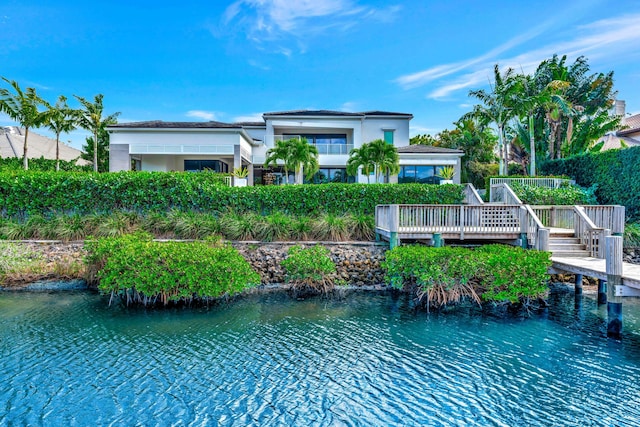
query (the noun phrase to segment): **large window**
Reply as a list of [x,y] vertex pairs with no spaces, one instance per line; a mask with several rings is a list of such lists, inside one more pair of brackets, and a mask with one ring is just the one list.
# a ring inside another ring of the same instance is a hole
[[229,173],[229,168],[228,164],[219,160],[184,160],[184,172],[192,172],[209,171],[221,173]]
[[413,183],[436,184],[440,182],[442,178],[439,177],[438,174],[444,166],[426,166],[412,165],[410,166],[401,166],[400,172],[398,176],[398,183]]
[[320,155],[334,154],[338,155],[343,154],[349,154],[350,149],[351,147],[347,146],[347,138],[346,134],[300,134],[298,135],[286,134],[282,136],[286,139],[302,137],[306,139],[309,144],[315,145]]
[[321,168],[314,176],[310,182],[316,184],[325,183],[351,183],[355,182],[355,177],[347,175],[345,168]]

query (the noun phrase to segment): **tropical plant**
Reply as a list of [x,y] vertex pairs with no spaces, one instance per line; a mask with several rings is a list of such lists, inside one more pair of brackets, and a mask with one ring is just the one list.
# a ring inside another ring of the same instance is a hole
[[249,170],[245,167],[236,167],[238,168],[234,168],[232,175],[237,178],[244,179],[242,178],[247,178],[249,174]]
[[106,126],[117,123],[117,118],[120,113],[118,112],[103,117],[104,110],[102,93],[94,96],[94,101],[92,102],[80,96],[74,95],[76,99],[80,102],[83,108],[78,111],[77,122],[80,127],[89,131],[93,134],[93,167],[95,172],[99,172],[98,163],[98,140],[100,132],[106,131]]
[[399,156],[396,147],[388,143],[382,139],[377,139],[366,144],[368,153],[368,155],[375,167],[376,182],[380,183],[384,180],[380,179],[387,175],[397,174],[400,170],[399,161]]
[[67,98],[61,95],[54,106],[47,104],[46,118],[44,124],[52,131],[56,134],[56,171],[60,171],[60,158],[59,153],[60,137],[61,133],[68,133],[72,131],[76,128],[76,120],[77,112],[69,107],[66,102]]
[[469,96],[476,98],[483,104],[475,105],[473,111],[462,118],[466,119],[475,117],[487,123],[495,123],[498,133],[498,146],[500,170],[500,175],[506,175],[507,171],[506,166],[508,162],[508,154],[509,150],[505,141],[504,132],[508,122],[515,114],[513,108],[514,100],[516,96],[514,88],[517,82],[513,69],[509,68],[501,75],[498,63],[494,67],[494,83],[491,88],[491,93],[484,90],[473,90],[469,92]]
[[302,184],[305,178],[309,180],[312,178],[319,169],[318,150],[314,145],[309,144],[305,138],[294,139],[292,143],[291,156],[290,161],[294,168],[296,177],[295,180],[296,184]]
[[16,81],[11,81],[3,77],[2,79],[10,85],[13,89],[14,93],[5,88],[0,88],[0,111],[5,113],[13,120],[17,121],[25,130],[23,149],[23,166],[26,171],[28,168],[28,143],[29,129],[42,125],[46,119],[45,111],[40,111],[39,107],[44,105],[45,101],[37,95],[35,88],[26,88],[26,92],[22,90]]
[[441,178],[445,180],[452,180],[455,175],[455,168],[452,166],[446,166],[441,168],[437,175]]
[[220,245],[218,241],[192,242],[153,242],[150,235],[138,234],[119,237],[86,241],[88,271],[87,275],[89,280],[98,282],[98,289],[104,294],[111,295],[110,303],[113,298],[120,297],[127,303],[150,305],[160,303],[166,305],[172,302],[206,301],[210,299],[233,295],[260,283],[260,278],[245,259],[231,245]]
[[346,167],[347,174],[351,176],[357,176],[359,168],[367,178],[367,182],[370,183],[370,175],[375,172],[376,166],[371,155],[370,145],[365,144],[359,148],[355,148],[350,151]]
[[333,289],[335,280],[336,268],[335,264],[331,259],[329,250],[322,246],[318,245],[306,248],[298,245],[289,248],[287,258],[281,262],[282,267],[286,270],[286,280],[293,288],[297,292],[326,293]]

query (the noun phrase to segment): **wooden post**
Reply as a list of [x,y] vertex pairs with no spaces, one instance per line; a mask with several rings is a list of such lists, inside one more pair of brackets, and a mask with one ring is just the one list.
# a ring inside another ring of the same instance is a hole
[[605,239],[605,255],[607,279],[609,284],[607,295],[608,299],[607,306],[608,321],[607,328],[607,335],[611,337],[619,338],[622,332],[622,298],[616,295],[616,288],[622,284],[623,264],[623,236],[607,236]]
[[597,301],[598,305],[606,304],[607,300],[607,281],[603,279],[599,279],[598,282],[598,296]]
[[611,229],[612,234],[618,236],[622,236],[624,232],[625,220],[625,206],[614,206],[613,213],[613,218],[612,231]]
[[538,243],[537,241],[538,250],[543,251],[548,251],[549,249],[549,242],[550,230],[546,228],[542,229],[539,229],[538,232]]
[[523,205],[520,208],[520,233],[521,247],[528,250],[528,241],[527,234],[528,228],[529,218],[527,209]]
[[582,285],[583,279],[583,275],[581,274],[575,274],[575,294],[577,295],[581,295],[583,292],[583,283]]
[[398,237],[399,223],[399,205],[395,204],[389,206],[389,225],[388,223],[390,234],[389,240],[390,244],[390,250],[400,245],[400,241]]

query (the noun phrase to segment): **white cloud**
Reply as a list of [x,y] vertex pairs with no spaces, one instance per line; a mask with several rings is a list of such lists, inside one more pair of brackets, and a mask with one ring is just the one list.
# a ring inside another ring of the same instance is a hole
[[357,103],[352,101],[349,101],[345,102],[340,106],[338,110],[340,111],[347,112],[352,112],[356,111]]
[[234,117],[233,122],[263,122],[264,120],[262,116],[262,113],[250,113],[252,114]]
[[[408,89],[428,85],[433,86],[427,95],[428,98],[437,99],[447,98],[454,93],[492,80],[493,66],[498,63],[501,69],[513,68],[519,72],[530,73],[544,60],[555,54],[566,55],[571,60],[585,54],[591,61],[605,62],[611,64],[624,55],[640,54],[640,46],[637,42],[640,37],[640,14],[631,14],[601,20],[585,25],[575,27],[569,34],[577,34],[572,39],[559,41],[510,57],[500,57],[502,53],[512,49],[524,41],[532,39],[539,34],[539,29],[532,30],[505,43],[480,56],[461,62],[446,64],[439,64],[422,71],[398,77],[395,81],[403,88]],[[539,28],[547,28],[550,24],[545,24]],[[445,76],[449,79],[442,80]]]
[[222,26],[228,30],[216,33],[244,33],[248,39],[257,45],[263,45],[276,41],[288,40],[294,47],[278,45],[268,51],[289,56],[293,53],[293,47],[299,52],[305,52],[307,48],[306,44],[302,40],[337,29],[346,30],[364,21],[387,22],[394,19],[400,10],[399,6],[394,5],[381,9],[361,5],[355,0],[238,0],[227,7],[222,17]]
[[216,120],[216,114],[215,112],[200,110],[191,110],[186,113],[186,116],[198,118],[210,121],[215,120]]

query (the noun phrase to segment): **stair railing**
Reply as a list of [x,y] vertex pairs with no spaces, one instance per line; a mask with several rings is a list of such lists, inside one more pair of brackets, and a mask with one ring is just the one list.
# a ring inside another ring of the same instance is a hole
[[583,206],[574,206],[574,234],[579,240],[581,244],[585,245],[591,257],[603,259],[605,258],[605,238],[611,234],[611,230],[595,226],[597,225],[589,218]]
[[528,241],[530,246],[538,250],[545,251],[549,251],[549,244],[550,232],[549,228],[545,227],[538,217],[533,209],[530,205],[522,205],[526,212],[526,219],[523,221],[526,226],[526,232]]

